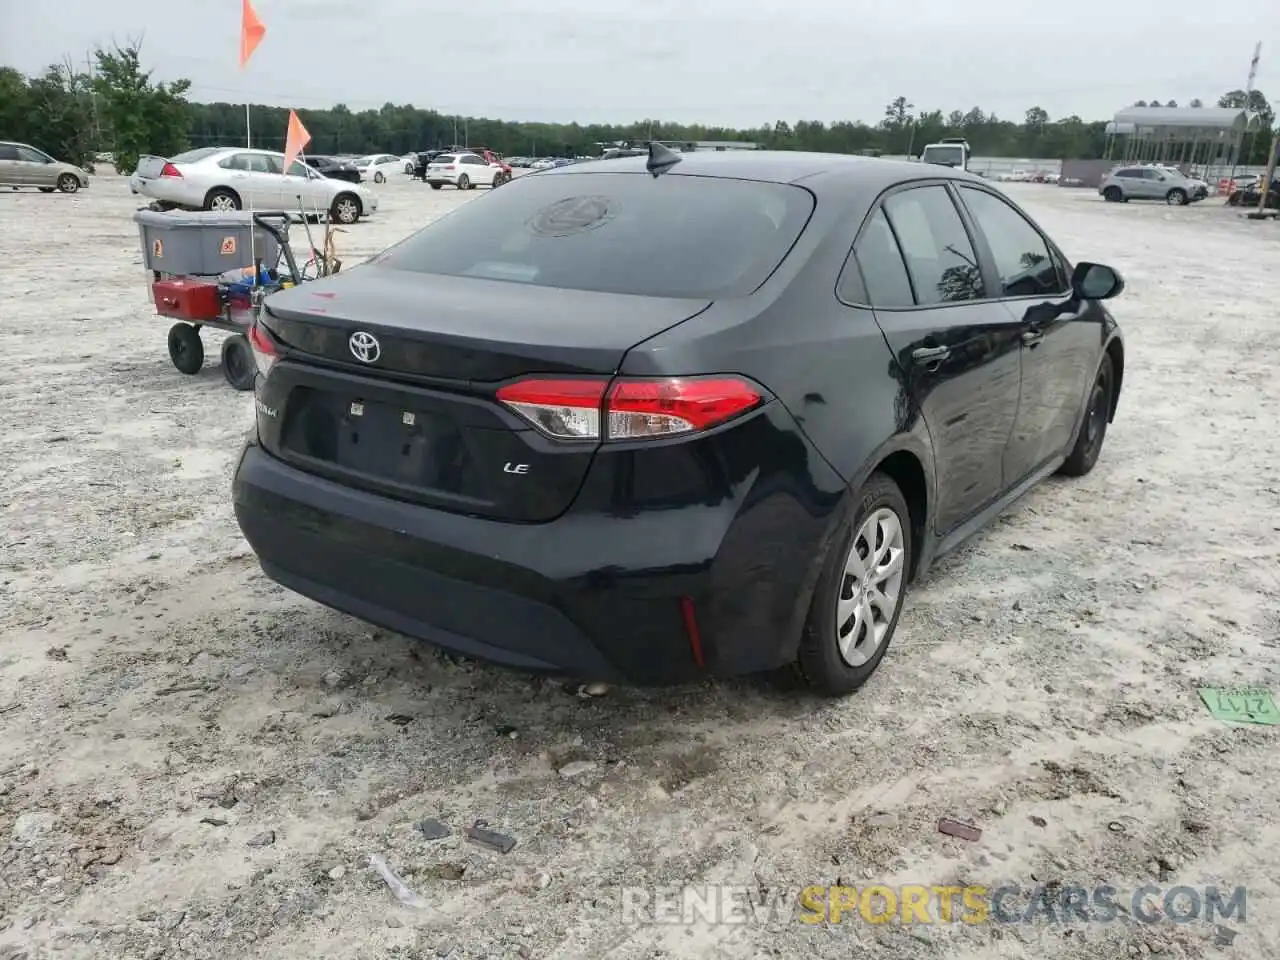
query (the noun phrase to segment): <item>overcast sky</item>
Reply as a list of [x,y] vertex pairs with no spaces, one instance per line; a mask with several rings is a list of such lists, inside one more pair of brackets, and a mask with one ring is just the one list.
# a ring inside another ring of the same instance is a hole
[[780,119],[880,121],[886,102],[901,94],[922,109],[965,110],[975,106],[1015,120],[1034,104],[1056,119],[1071,113],[1102,120],[1137,99],[1214,100],[1227,89],[1244,87],[1255,41],[1264,41],[1257,87],[1280,100],[1280,4],[1275,0],[1238,0],[1221,8],[1195,0],[1033,2],[1013,0],[903,0],[874,4],[843,0],[459,0],[255,0],[268,34],[244,72],[238,69],[239,0],[0,0],[0,62],[30,73],[67,55],[83,61],[91,46],[145,33],[143,58],[159,78],[188,77],[194,99],[266,102],[319,109],[341,101],[355,109],[405,102],[450,113],[522,120],[605,122],[648,118],[754,127]]

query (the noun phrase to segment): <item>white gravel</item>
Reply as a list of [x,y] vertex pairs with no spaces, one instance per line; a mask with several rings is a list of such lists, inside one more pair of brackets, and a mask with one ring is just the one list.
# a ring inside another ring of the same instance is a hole
[[[1280,955],[1280,803],[1275,729],[1228,726],[1210,717],[1195,696],[1198,685],[1276,685],[1280,651],[1280,297],[1280,224],[1245,222],[1213,201],[1188,208],[1102,204],[1092,192],[1009,186],[1074,257],[1117,265],[1130,285],[1114,306],[1129,338],[1124,396],[1098,468],[1084,481],[1049,481],[915,588],[882,671],[857,697],[818,703],[759,680],[581,697],[574,688],[444,656],[291,595],[262,578],[232,519],[228,482],[253,401],[225,384],[213,358],[196,378],[176,373],[165,354],[166,323],[151,312],[125,181],[99,176],[84,195],[0,194],[0,847],[0,957],[168,958],[465,957],[1104,958]],[[625,925],[619,885],[722,882],[788,890],[844,882],[1203,886],[1248,886],[1248,912],[1229,951],[1211,924],[811,926],[795,922],[690,928]],[[382,188],[383,210],[338,240],[350,263],[474,196],[395,181]],[[519,841],[506,856],[462,840],[459,830],[479,820]],[[427,906],[401,905],[369,863],[377,854]],[[984,833],[972,844],[936,832],[939,816],[973,820]],[[450,836],[429,841],[413,825],[429,817],[450,825]]]

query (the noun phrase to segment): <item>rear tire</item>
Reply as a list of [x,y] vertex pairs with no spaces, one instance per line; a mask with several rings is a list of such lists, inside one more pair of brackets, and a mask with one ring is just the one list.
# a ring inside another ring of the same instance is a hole
[[1104,355],[1090,393],[1087,409],[1071,452],[1057,472],[1063,476],[1080,477],[1089,473],[1095,465],[1102,448],[1110,419],[1112,400],[1114,393],[1114,370],[1111,355]]
[[207,211],[227,212],[238,211],[242,208],[241,199],[237,193],[229,188],[218,187],[209,191],[205,198],[203,207]]
[[1103,195],[1104,199],[1108,202],[1119,202],[1124,198],[1121,191],[1118,187],[1110,186],[1104,190]]
[[471,188],[471,182],[467,174],[463,174],[459,176],[457,183],[457,189],[461,191],[467,190]]
[[221,347],[221,363],[224,375],[228,383],[237,390],[242,391],[252,390],[255,386],[257,367],[251,348],[246,337],[241,334],[233,334],[224,340]]
[[333,202],[330,212],[331,217],[341,224],[348,225],[356,223],[361,215],[362,211],[361,203],[358,197],[350,193],[342,193],[337,196]]
[[1166,196],[1166,203],[1169,205],[1186,205],[1188,201],[1188,196],[1186,192],[1180,188],[1174,188],[1169,191]]
[[43,193],[50,194],[54,192],[56,188],[52,187],[38,187],[39,191]]
[[430,183],[430,187],[434,190],[438,190],[442,189],[443,184],[439,183],[433,183]]
[[[893,637],[906,596],[912,561],[911,515],[898,485],[887,474],[873,473],[859,493],[851,517],[845,521],[839,537],[834,541],[815,589],[798,652],[796,669],[806,685],[827,696],[847,696],[863,685],[877,669]],[[878,558],[872,570],[867,569],[865,560],[873,556]]]
[[201,371],[204,360],[204,350],[198,328],[185,322],[179,322],[172,326],[168,334],[168,348],[171,361],[176,369],[187,375],[195,375]]
[[376,171],[374,177],[374,182],[380,184],[385,183],[385,175],[380,171]]

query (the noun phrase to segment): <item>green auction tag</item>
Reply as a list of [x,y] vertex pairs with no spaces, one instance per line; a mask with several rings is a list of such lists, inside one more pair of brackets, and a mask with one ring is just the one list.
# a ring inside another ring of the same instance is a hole
[[1200,688],[1198,692],[1202,700],[1214,716],[1223,721],[1269,725],[1280,725],[1280,714],[1269,690],[1262,688]]

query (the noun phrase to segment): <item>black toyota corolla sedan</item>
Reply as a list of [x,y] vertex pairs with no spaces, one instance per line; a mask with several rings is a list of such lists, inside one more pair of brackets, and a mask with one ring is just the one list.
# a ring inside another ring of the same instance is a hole
[[672,154],[657,146],[650,155],[529,175],[444,217],[356,269],[270,296],[251,337],[258,361],[257,430],[237,466],[233,498],[240,527],[270,578],[326,605],[453,651],[529,669],[647,685],[793,665],[816,690],[839,696],[860,687],[884,658],[913,578],[1047,475],[1085,475],[1096,462],[1123,383],[1124,347],[1105,302],[1124,287],[1107,266],[1070,260],[1022,210],[985,181],[955,169],[870,158],[770,152]]

